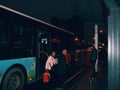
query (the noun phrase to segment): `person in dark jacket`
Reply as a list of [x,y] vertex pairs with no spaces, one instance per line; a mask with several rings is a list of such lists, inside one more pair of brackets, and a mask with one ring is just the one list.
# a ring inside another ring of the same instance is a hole
[[95,66],[96,61],[97,57],[97,49],[93,46],[90,47],[92,52],[91,51],[90,60],[92,71],[92,77],[94,77],[96,75]]
[[58,57],[57,72],[56,70],[57,76],[57,81],[58,79],[57,83],[58,81],[58,85],[63,86],[64,86],[64,82],[66,78],[67,71],[67,67],[66,60],[67,50],[65,49],[63,49],[62,52]]
[[104,69],[102,68],[107,67],[107,63],[108,57],[107,59],[108,55],[107,51],[104,46],[99,52],[98,54],[98,58],[99,62],[101,65],[101,69]]

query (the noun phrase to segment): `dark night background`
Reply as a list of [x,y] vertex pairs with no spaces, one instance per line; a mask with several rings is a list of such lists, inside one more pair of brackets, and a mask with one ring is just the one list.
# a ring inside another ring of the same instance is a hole
[[103,4],[102,0],[51,0],[53,1],[47,0],[34,0],[36,1],[32,0],[1,0],[1,4],[7,6],[11,8],[19,11],[32,16],[43,20],[49,22],[51,22],[51,17],[55,17],[63,19],[69,19],[73,17],[75,15],[76,15],[83,20],[87,22],[103,22]]
[[[55,25],[70,31],[75,33],[75,35],[79,37],[81,41],[83,40],[90,41],[94,36],[94,25],[97,24],[98,24],[99,30],[103,30],[104,32],[103,34],[99,34],[99,38],[100,42],[108,43],[107,42],[107,16],[109,15],[107,7],[104,3],[103,0],[51,0],[53,1],[49,0],[1,0],[0,3],[2,5],[6,6],[10,8],[26,14],[44,21]],[[119,0],[114,0],[117,5],[120,5],[120,4]]]
[[[65,29],[74,33],[75,33],[75,36],[78,37],[81,42],[81,43],[85,41],[86,42],[90,42],[94,43],[95,26],[97,23],[98,27],[98,37],[99,43],[104,43],[108,52],[107,67],[107,81],[108,89],[111,90],[120,90],[120,84],[119,86],[120,80],[120,39],[119,41],[120,35],[120,0],[0,0],[0,8],[2,4],[3,5],[10,8],[20,12],[36,18],[38,19],[57,26]],[[103,88],[104,86],[104,81],[102,81],[102,86],[99,87]],[[102,78],[105,79],[103,76],[102,74]],[[102,79],[100,78],[99,80],[101,81]],[[105,70],[100,70],[103,71]]]

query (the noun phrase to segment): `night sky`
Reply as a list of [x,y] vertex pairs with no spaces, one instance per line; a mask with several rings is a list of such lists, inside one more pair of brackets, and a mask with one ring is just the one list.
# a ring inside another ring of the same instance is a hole
[[[87,36],[83,36],[84,34],[84,30],[91,30],[88,28],[84,26],[88,24],[89,23],[104,23],[106,19],[105,18],[107,16],[106,13],[106,9],[102,1],[103,0],[1,0],[0,3],[2,5],[6,6],[10,8],[18,11],[31,16],[55,25],[66,29],[77,34],[81,39],[85,39],[83,38]],[[91,27],[91,24],[90,25]],[[92,27],[93,29],[93,26]]]
[[49,22],[51,22],[51,17],[56,17],[62,19],[67,19],[72,18],[72,16],[76,15],[83,20],[87,22],[102,22],[103,20],[103,13],[101,0],[51,0],[53,1],[49,0],[1,0],[1,4],[11,8],[19,11],[29,15],[43,20]]

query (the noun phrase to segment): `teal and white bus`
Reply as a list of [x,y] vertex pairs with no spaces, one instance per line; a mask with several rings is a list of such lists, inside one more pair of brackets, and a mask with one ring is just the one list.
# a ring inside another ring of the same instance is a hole
[[26,84],[28,84],[41,79],[43,71],[44,71],[44,65],[48,55],[49,55],[49,52],[54,48],[59,52],[60,49],[72,46],[70,41],[72,37],[73,39],[74,33],[68,31],[64,29],[48,23],[35,18],[25,14],[12,9],[2,5],[0,5],[0,84],[1,90],[22,90],[23,86]]

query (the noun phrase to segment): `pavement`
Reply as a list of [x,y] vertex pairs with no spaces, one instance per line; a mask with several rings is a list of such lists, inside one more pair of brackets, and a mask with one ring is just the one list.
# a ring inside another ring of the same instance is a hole
[[99,67],[97,74],[95,78],[91,78],[91,75],[92,73],[89,67],[86,71],[83,71],[85,72],[81,74],[83,75],[79,75],[75,81],[70,85],[69,84],[69,88],[66,90],[108,90],[108,86],[107,85],[108,81],[107,68],[108,67]]
[[65,88],[58,88],[60,87],[52,89],[49,88],[49,86],[48,88],[46,84],[42,83],[40,82],[42,81],[39,81],[26,87],[24,90],[108,90],[108,85],[107,87],[108,81],[108,70],[107,65],[103,65],[98,63],[98,69],[97,74],[95,78],[91,78],[91,76],[92,72],[90,66],[89,68],[89,64],[88,60],[83,60],[86,65],[87,66],[88,66],[87,68],[83,70],[84,69],[81,69],[75,74],[67,80],[67,83]]

